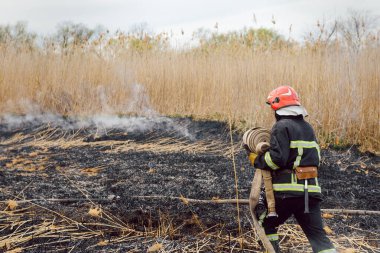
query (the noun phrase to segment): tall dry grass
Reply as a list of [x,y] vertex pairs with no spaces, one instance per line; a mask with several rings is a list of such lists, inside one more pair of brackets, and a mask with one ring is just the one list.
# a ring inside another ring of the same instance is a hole
[[99,113],[120,114],[144,113],[150,108],[164,115],[190,115],[200,118],[209,118],[225,120],[231,116],[236,124],[242,127],[257,125],[270,127],[274,120],[273,113],[265,104],[265,98],[272,89],[282,84],[290,84],[300,93],[302,103],[310,113],[309,120],[315,128],[322,144],[359,144],[364,149],[378,152],[380,148],[380,101],[380,48],[376,46],[354,52],[338,44],[318,47],[296,46],[289,48],[285,47],[271,50],[253,50],[249,48],[220,48],[216,50],[155,50],[135,51],[124,48],[76,47],[65,53],[52,49],[40,50],[14,47],[7,45],[0,46],[0,103],[1,113],[24,113],[51,112],[66,115],[87,115]]

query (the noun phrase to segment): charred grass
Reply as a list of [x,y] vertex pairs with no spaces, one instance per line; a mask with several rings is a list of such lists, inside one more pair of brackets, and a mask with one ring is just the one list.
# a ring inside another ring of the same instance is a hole
[[[186,198],[202,199],[235,198],[234,177],[228,128],[224,123],[177,118],[175,123],[188,130],[190,135],[185,137],[175,131],[168,131],[163,127],[147,131],[128,131],[116,128],[101,132],[95,127],[68,129],[48,124],[24,125],[12,130],[3,125],[0,128],[2,138],[0,146],[2,153],[0,160],[0,248],[6,252],[199,252],[257,252],[262,249],[252,228],[247,207],[243,207],[240,211],[242,234],[238,233],[236,206],[227,204],[194,204],[187,202]],[[370,153],[360,153],[355,146],[342,150],[324,149],[322,153],[323,159],[320,171],[320,180],[325,198],[321,208],[336,208],[378,210],[380,168],[379,157]],[[326,230],[336,247],[347,252],[379,252],[379,216],[324,215]],[[292,220],[280,227],[281,247],[286,252],[312,252],[299,226]],[[239,133],[235,132],[233,137],[240,198],[248,198],[253,171],[246,160],[244,152],[239,149]],[[169,197],[180,197],[176,201]]]

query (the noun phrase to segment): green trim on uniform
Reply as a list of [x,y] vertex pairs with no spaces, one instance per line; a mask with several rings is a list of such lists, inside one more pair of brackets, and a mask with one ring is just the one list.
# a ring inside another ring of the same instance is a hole
[[296,174],[295,173],[291,173],[291,184],[296,184],[297,182]]
[[270,152],[266,152],[265,155],[264,160],[265,158],[265,161],[271,169],[275,170],[279,169],[279,165],[278,167],[272,160],[270,154]]
[[298,156],[297,156],[293,166],[293,169],[297,169],[295,168],[299,167],[303,153],[303,149],[302,147],[298,147]]
[[320,150],[320,148],[318,144],[314,141],[291,141],[290,144],[290,148],[316,148],[317,150],[319,159],[321,159]]
[[[276,191],[291,191],[304,192],[304,184],[292,184],[286,183],[280,184],[273,184],[273,190]],[[321,193],[321,187],[314,185],[309,185],[308,188],[308,192]]]
[[320,148],[318,144],[317,143],[318,146],[316,148],[318,153],[319,161],[321,160]]
[[334,248],[330,249],[328,249],[317,252],[319,253],[337,253],[336,249]]
[[269,241],[275,241],[279,240],[279,235],[277,234],[270,234],[265,236],[267,237]]
[[306,148],[316,148],[320,146],[314,141],[291,141],[290,144],[290,148],[299,148],[297,147]]

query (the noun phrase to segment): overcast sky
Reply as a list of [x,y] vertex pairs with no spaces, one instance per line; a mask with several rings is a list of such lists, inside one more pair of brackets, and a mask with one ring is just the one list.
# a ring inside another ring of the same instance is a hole
[[[218,30],[222,32],[241,29],[245,27],[263,27],[274,28],[285,36],[289,36],[289,28],[292,24],[292,30],[291,37],[300,38],[315,27],[317,20],[331,21],[346,14],[348,9],[361,10],[368,10],[374,15],[380,15],[380,0],[0,0],[0,24],[13,24],[18,21],[26,21],[30,30],[34,31],[40,34],[50,34],[54,32],[57,24],[64,21],[72,21],[76,23],[82,23],[90,27],[102,25],[114,32],[117,28],[127,32],[134,24],[147,23],[151,30],[155,32],[171,32],[176,36],[180,34],[182,29],[185,33],[185,37],[190,37],[193,31],[201,27],[213,29],[218,22]],[[276,24],[271,23],[273,18]]]

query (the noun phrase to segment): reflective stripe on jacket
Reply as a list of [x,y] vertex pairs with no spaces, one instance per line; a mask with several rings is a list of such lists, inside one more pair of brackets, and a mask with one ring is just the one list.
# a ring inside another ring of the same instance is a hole
[[[304,188],[304,180],[298,180],[295,175],[294,170],[297,167],[314,166],[318,167],[320,160],[320,149],[313,130],[310,124],[304,120],[302,116],[280,116],[276,115],[277,121],[273,127],[271,132],[270,149],[265,153],[256,158],[254,165],[257,168],[273,171],[273,188],[277,195],[303,196]],[[310,196],[321,198],[321,189],[318,183],[318,179],[308,179],[308,187]],[[282,173],[286,171],[293,171],[293,173]]]

